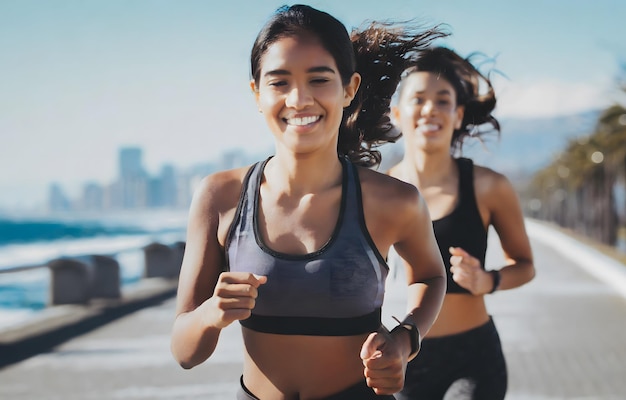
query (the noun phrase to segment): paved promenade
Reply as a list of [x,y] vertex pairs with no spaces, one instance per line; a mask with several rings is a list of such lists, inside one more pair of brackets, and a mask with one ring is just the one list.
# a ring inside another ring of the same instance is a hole
[[[613,268],[612,274],[601,273],[606,269],[601,256],[586,250],[581,243],[569,248],[539,226],[532,223],[529,227],[536,260],[537,278],[525,287],[488,296],[488,305],[501,335],[509,369],[509,391],[507,399],[626,399],[626,298],[618,286],[623,276]],[[30,399],[62,400],[165,399],[172,400],[195,399],[233,399],[241,369],[242,349],[238,323],[223,331],[216,354],[204,364],[188,371],[181,369],[174,361],[169,352],[169,336],[174,310],[174,300],[170,298],[124,316],[63,343],[50,350],[0,369],[0,398],[13,400]],[[402,280],[390,280],[384,311],[384,322],[389,326],[393,325],[389,315],[402,315],[404,286]],[[500,265],[503,258],[498,254],[492,234],[492,245],[487,257],[488,267]]]

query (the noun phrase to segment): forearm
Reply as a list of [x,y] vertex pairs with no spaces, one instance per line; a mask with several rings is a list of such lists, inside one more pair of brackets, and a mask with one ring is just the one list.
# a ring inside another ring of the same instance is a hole
[[526,260],[518,260],[518,261],[500,268],[500,283],[497,290],[505,290],[519,287],[527,283],[533,279],[535,275],[535,269],[532,261]]
[[174,322],[171,343],[171,350],[174,357],[183,368],[188,369],[200,364],[210,357],[213,353],[216,347],[221,329],[213,327],[209,327],[205,325],[198,309],[193,311],[179,314]]
[[417,327],[422,338],[426,335],[435,321],[438,315],[442,305],[446,290],[446,279],[442,275],[425,281],[411,284],[408,288],[408,301],[407,310],[414,323]]

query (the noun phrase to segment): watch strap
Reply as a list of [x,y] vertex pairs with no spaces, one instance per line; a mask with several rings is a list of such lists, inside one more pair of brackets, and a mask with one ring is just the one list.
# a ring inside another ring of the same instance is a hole
[[411,361],[418,353],[420,349],[421,338],[417,327],[413,321],[409,318],[405,318],[405,320],[401,322],[389,332],[392,333],[401,329],[406,330],[409,335],[411,347],[411,351],[408,358],[408,361]]
[[491,294],[495,292],[499,288],[501,280],[501,274],[499,270],[489,270],[491,271],[487,271],[492,275],[493,280],[493,284],[492,288],[489,292],[489,294]]

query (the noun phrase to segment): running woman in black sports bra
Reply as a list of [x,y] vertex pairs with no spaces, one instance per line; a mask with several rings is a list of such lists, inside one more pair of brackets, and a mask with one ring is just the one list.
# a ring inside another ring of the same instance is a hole
[[[404,159],[390,170],[390,175],[416,185],[427,204],[433,221],[435,233],[447,272],[447,291],[439,317],[424,340],[421,355],[408,365],[404,390],[397,397],[401,399],[472,399],[487,400],[504,398],[507,385],[507,372],[498,334],[485,306],[484,296],[495,291],[516,288],[528,282],[534,277],[532,254],[517,196],[506,177],[490,169],[474,165],[470,159],[456,157],[465,138],[500,129],[498,121],[491,115],[497,101],[490,81],[476,70],[470,62],[447,48],[437,47],[422,53],[416,63],[408,69],[398,88],[398,102],[392,109],[392,114],[405,139]],[[500,239],[507,264],[494,271],[485,271],[485,256],[489,225],[494,227]]]
[[[425,204],[414,186],[367,168],[380,162],[380,154],[371,147],[395,139],[388,114],[391,97],[403,71],[420,50],[442,34],[438,29],[415,31],[404,25],[372,24],[349,35],[344,26],[331,15],[306,6],[280,7],[259,33],[251,53],[252,93],[275,139],[275,155],[250,167],[216,173],[205,178],[194,196],[190,212],[186,248],[179,282],[177,313],[172,335],[172,353],[183,368],[192,368],[212,356],[222,328],[240,320],[245,347],[239,399],[389,399],[402,388],[406,364],[419,350],[421,336],[428,332],[439,311],[445,291],[445,271]],[[380,313],[387,270],[386,258],[392,244],[407,262],[409,314],[390,332],[381,326]]]

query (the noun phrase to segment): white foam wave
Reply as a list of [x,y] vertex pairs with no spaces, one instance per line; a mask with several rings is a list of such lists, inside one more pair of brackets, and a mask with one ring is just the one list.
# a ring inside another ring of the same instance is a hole
[[167,244],[185,239],[181,232],[177,232],[163,234],[127,235],[108,237],[99,237],[80,239],[59,240],[46,242],[0,246],[0,269],[26,265],[37,265],[46,263],[51,260],[62,257],[68,257],[99,254],[104,255],[114,255],[118,253],[141,248],[153,242],[159,242]]

